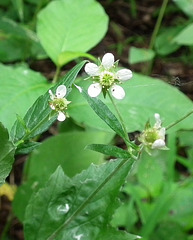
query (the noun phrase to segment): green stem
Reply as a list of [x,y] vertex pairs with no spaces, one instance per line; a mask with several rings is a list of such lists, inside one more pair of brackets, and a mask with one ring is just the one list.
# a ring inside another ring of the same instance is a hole
[[58,80],[58,79],[60,72],[61,67],[59,66],[57,66],[56,70],[52,83],[56,83]]
[[166,127],[166,131],[167,130],[172,127],[174,126],[188,117],[193,113],[193,110],[191,111],[185,115],[180,119],[174,122],[173,123]]
[[149,49],[153,49],[156,37],[160,28],[163,18],[167,5],[169,0],[163,0],[163,1],[159,14],[158,18],[156,22],[156,24],[153,31],[153,34],[152,34],[149,46]]
[[[150,42],[149,47],[149,48],[151,51],[154,47],[155,41],[161,25],[164,15],[167,5],[169,0],[163,0],[163,1],[158,17],[153,31]],[[149,62],[148,70],[148,74],[150,74],[152,68],[153,62],[153,60]]]

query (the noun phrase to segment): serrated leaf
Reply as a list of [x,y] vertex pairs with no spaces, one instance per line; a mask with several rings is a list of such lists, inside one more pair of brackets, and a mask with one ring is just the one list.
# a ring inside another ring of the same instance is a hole
[[[71,177],[85,169],[92,163],[97,164],[101,164],[104,160],[104,156],[98,153],[85,150],[85,146],[91,142],[95,143],[96,142],[107,144],[112,140],[112,134],[96,131],[89,132],[71,132],[60,134],[56,136],[51,137],[43,142],[31,155],[27,160],[23,174],[24,179],[27,179],[25,183],[20,186],[18,191],[14,200],[14,213],[23,223],[23,218],[26,207],[31,195],[32,195],[33,191],[37,191],[37,188],[33,189],[32,187],[33,183],[40,186],[44,185],[51,175],[59,165],[63,168],[66,174]],[[20,202],[23,202],[22,209],[20,208]],[[26,150],[25,148],[21,150]]]
[[[27,129],[29,129],[27,133],[26,130],[23,126],[21,122],[17,120],[12,128],[11,133],[11,138],[12,138],[14,142],[16,142],[23,139],[27,140],[41,133],[47,129],[53,122],[56,118],[56,116],[49,119],[49,116],[52,110],[51,109],[48,103],[50,99],[49,93],[48,92],[41,96],[40,96],[28,111],[24,117],[24,121],[26,124]],[[82,61],[82,62],[78,64],[65,75],[60,82],[53,87],[51,88],[53,92],[55,92],[58,85],[63,84],[70,90],[71,86],[77,75],[85,63],[87,61]]]
[[[86,0],[82,1],[76,0],[71,1],[67,0],[61,0],[59,1],[53,1],[45,8],[38,14],[37,31],[38,35],[43,46],[49,56],[57,66],[61,66],[86,52],[96,45],[103,37],[107,30],[108,22],[108,17],[105,13],[102,7],[98,2],[91,0]],[[68,53],[71,52],[71,55]]]
[[142,48],[131,47],[130,49],[129,56],[129,62],[130,64],[134,64],[138,63],[145,62],[152,60],[155,56],[155,52],[154,51],[150,49],[146,49]]
[[17,118],[17,114],[22,118],[26,112],[36,99],[48,89],[49,85],[44,77],[38,73],[33,71],[28,68],[23,66],[15,67],[15,68],[10,66],[0,65],[0,86],[1,84],[0,93],[0,120],[5,126],[9,131]]
[[[115,160],[99,166],[91,165],[88,169],[77,175],[71,180],[66,177],[59,169],[52,175],[45,188],[40,189],[31,199],[26,211],[25,226],[25,236],[28,240],[37,239],[41,240],[50,239],[48,240],[71,239],[76,238],[82,234],[88,240],[97,240],[100,233],[101,229],[108,225],[117,204],[116,198],[119,189],[123,183],[131,167],[133,161],[121,160]],[[31,217],[33,213],[33,221]]]
[[[122,85],[126,93],[126,95],[124,99],[120,101],[116,101],[117,108],[118,108],[126,126],[128,132],[133,132],[137,130],[143,130],[148,119],[150,119],[152,124],[155,124],[154,114],[159,113],[163,122],[163,126],[167,126],[186,115],[188,113],[192,111],[193,107],[192,101],[176,88],[158,79],[145,76],[134,73],[132,79]],[[69,98],[72,102],[69,106],[69,114],[74,120],[82,125],[105,131],[112,131],[92,110],[88,105],[86,100],[76,91],[72,91]],[[169,129],[169,131],[176,131],[182,129],[193,129],[193,114],[187,118]],[[102,100],[115,115],[116,113],[108,96],[105,100],[101,95],[100,97]],[[83,89],[87,90],[90,83],[91,82],[82,80],[76,84],[80,85]]]
[[5,181],[6,177],[8,176],[12,168],[12,165],[14,161],[14,156],[15,148],[11,142],[9,141],[9,137],[8,132],[0,122],[0,185],[2,185]]
[[86,146],[86,149],[88,149],[102,153],[106,155],[114,157],[127,159],[131,157],[131,156],[128,151],[127,151],[115,146],[106,145],[102,144],[91,144]]
[[187,26],[181,31],[180,30],[179,34],[172,40],[176,43],[180,45],[184,45],[191,46],[193,45],[193,23],[192,23]]
[[124,139],[125,139],[125,134],[121,125],[117,118],[110,110],[101,100],[97,98],[94,98],[90,97],[83,89],[82,94],[87,101],[91,107],[100,118],[114,131],[120,136]]

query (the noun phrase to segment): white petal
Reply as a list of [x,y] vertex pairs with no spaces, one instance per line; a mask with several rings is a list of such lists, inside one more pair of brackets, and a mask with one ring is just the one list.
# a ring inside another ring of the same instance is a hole
[[165,128],[161,128],[159,131],[160,140],[161,139],[165,140]]
[[78,89],[81,94],[82,92],[82,88],[79,86],[75,84],[73,85]]
[[116,73],[117,77],[118,80],[122,81],[126,81],[130,79],[131,77],[132,79],[132,71],[128,69],[122,69],[120,70]]
[[57,98],[63,98],[66,94],[66,86],[65,85],[61,85],[59,86],[58,86],[56,90],[56,94]]
[[116,85],[113,85],[110,89],[113,97],[119,100],[123,99],[125,97],[125,93],[124,89],[120,86]]
[[107,69],[111,68],[114,64],[114,55],[111,53],[107,53],[103,56],[102,60],[102,64],[105,69]]
[[54,100],[54,96],[55,97],[51,90],[49,90],[49,92],[51,100]]
[[102,86],[98,83],[93,83],[95,84],[91,84],[88,89],[88,93],[90,97],[96,97],[100,94],[102,90]]
[[65,114],[63,112],[59,112],[58,117],[57,116],[58,121],[64,121],[66,118]]
[[157,148],[158,149],[166,147],[165,146],[165,141],[161,139],[159,139],[155,141],[154,142],[152,145],[152,149],[156,149]]
[[92,63],[87,63],[85,66],[85,71],[88,75],[93,76],[98,76],[99,74],[99,68],[96,64]]
[[162,124],[160,117],[161,116],[157,113],[155,113],[154,116],[156,123],[154,125],[155,129],[156,127],[157,129],[161,127],[161,122]]

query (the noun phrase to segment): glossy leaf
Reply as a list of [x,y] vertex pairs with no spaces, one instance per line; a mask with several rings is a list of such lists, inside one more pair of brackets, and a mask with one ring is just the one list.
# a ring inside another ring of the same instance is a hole
[[9,131],[17,118],[17,114],[22,118],[26,112],[33,103],[39,96],[47,91],[49,85],[44,77],[38,73],[33,71],[26,67],[22,66],[13,68],[15,67],[0,65],[0,86],[1,84],[0,93],[0,120],[5,126]]
[[[28,111],[24,117],[24,121],[26,125],[24,128],[22,121],[18,120],[16,121],[11,131],[11,136],[12,138],[15,142],[23,139],[27,140],[41,133],[47,129],[53,122],[56,118],[56,115],[51,118],[49,117],[52,110],[51,109],[48,103],[50,99],[49,93],[47,91],[44,95],[40,96]],[[53,92],[55,92],[58,85],[63,84],[70,90],[71,86],[77,75],[85,63],[85,61],[82,62],[78,64],[65,75],[60,82],[53,87],[51,88]],[[69,94],[67,93],[66,97]]]
[[7,131],[2,124],[1,122],[0,125],[0,185],[2,185],[5,181],[6,178],[9,174],[12,168],[12,165],[14,161],[14,156],[15,148],[11,142],[9,140],[9,136]]
[[[133,78],[121,85],[125,89],[126,95],[124,99],[120,101],[116,101],[116,104],[123,118],[128,132],[133,132],[137,130],[143,130],[148,119],[151,119],[152,126],[155,122],[154,117],[154,113],[159,113],[163,122],[163,126],[167,126],[186,115],[188,113],[192,111],[193,107],[192,101],[176,88],[158,79],[145,76],[138,74],[134,74]],[[87,101],[76,91],[72,91],[69,98],[72,102],[69,106],[69,114],[74,120],[82,125],[106,131],[112,131],[99,117],[96,117],[96,115],[88,105]],[[169,131],[175,131],[181,129],[193,129],[193,113],[192,115],[169,129]],[[115,115],[115,111],[108,97],[104,98],[100,96],[102,100]],[[85,81],[81,80],[76,84],[80,85],[83,89],[87,90],[90,83],[90,80]],[[99,101],[93,98],[92,101]],[[105,110],[104,113],[106,115]]]
[[[33,195],[27,208],[25,220],[25,237],[30,240],[35,239],[43,240],[47,239],[51,240],[70,239],[76,238],[82,234],[82,236],[86,236],[87,240],[95,240],[99,239],[101,229],[107,226],[117,205],[116,197],[119,189],[123,183],[131,167],[132,161],[122,160],[116,160],[99,166],[92,165],[86,170],[72,179],[66,177],[59,167],[53,175],[52,175],[46,186]],[[33,220],[31,217],[33,213]]]
[[38,14],[37,31],[38,35],[43,46],[49,56],[57,66],[61,66],[77,57],[82,56],[89,50],[97,44],[103,37],[107,30],[108,22],[108,17],[105,13],[101,5],[97,2],[93,0],[86,0],[82,1],[76,0],[71,1],[63,0],[58,1],[53,1],[44,9]]
[[131,157],[128,151],[127,151],[115,146],[106,145],[102,144],[91,144],[86,146],[86,149],[89,149],[94,151],[99,152],[112,157],[115,157],[127,159]]

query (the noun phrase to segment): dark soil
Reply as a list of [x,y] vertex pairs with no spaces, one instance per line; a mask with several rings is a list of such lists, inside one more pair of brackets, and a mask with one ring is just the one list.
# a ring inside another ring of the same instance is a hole
[[[108,0],[100,0],[99,2],[103,5],[110,18],[110,22],[109,29],[104,39],[95,48],[90,51],[93,55],[102,57],[107,52],[112,52],[124,67],[129,67],[132,71],[143,72],[147,65],[143,64],[139,64],[128,66],[128,55],[130,46],[148,48],[150,40],[152,34],[162,1],[163,0],[148,0],[144,1],[136,0],[136,13],[132,8],[129,0],[116,0],[112,1]],[[157,57],[155,61],[151,76],[158,77],[175,86],[185,93],[189,98],[193,100],[193,63],[183,63],[181,56],[187,56],[189,51],[187,48],[182,48],[166,58]],[[10,239],[17,240],[24,240],[22,226],[16,218],[10,216],[11,210],[11,204],[5,196],[1,197],[0,214],[0,236],[7,222],[9,222],[8,230]],[[49,60],[44,60],[31,63],[31,68],[44,74],[47,78],[52,79],[55,69],[54,64]],[[170,26],[180,19],[184,19],[186,18],[181,11],[178,10],[172,2],[168,6],[167,11],[163,21],[163,25]],[[18,156],[17,158],[11,174],[14,178],[14,182],[19,185],[21,180],[23,164],[25,160],[25,156]],[[70,69],[75,64],[72,62],[67,65],[63,68],[64,72]]]

